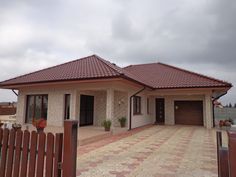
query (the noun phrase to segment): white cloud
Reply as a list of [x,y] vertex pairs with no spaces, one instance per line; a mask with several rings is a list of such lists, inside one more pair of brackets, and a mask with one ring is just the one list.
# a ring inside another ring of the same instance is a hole
[[[2,0],[0,8],[1,12],[0,17],[0,67],[1,71],[0,80],[4,80],[14,76],[68,61],[68,60],[78,58],[96,53],[122,66],[130,64],[158,61],[160,61],[179,66],[236,83],[235,77],[234,79],[236,62],[235,58],[236,54],[236,23],[233,17],[236,15],[236,2],[231,0],[200,0],[196,1],[192,0],[149,0],[145,1],[137,0],[105,0],[95,1],[91,0],[83,1],[67,0],[69,1],[58,0],[26,1],[28,0],[18,1],[14,0],[10,1]],[[236,89],[232,89],[232,92],[225,96],[224,102],[228,101],[235,102]],[[0,101],[13,98],[10,95],[0,91]]]

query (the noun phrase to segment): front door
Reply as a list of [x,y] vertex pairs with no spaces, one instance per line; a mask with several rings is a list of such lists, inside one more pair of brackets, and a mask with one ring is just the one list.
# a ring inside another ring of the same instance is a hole
[[156,123],[161,123],[162,125],[165,121],[165,109],[164,102],[164,98],[157,98],[156,101]]
[[93,121],[94,107],[94,96],[82,95],[80,97],[80,126],[91,125],[93,125]]

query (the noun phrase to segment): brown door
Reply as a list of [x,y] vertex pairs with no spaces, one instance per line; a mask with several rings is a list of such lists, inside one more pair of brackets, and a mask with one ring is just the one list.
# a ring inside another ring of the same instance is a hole
[[203,105],[202,101],[175,101],[174,107],[175,111],[175,124],[192,125],[203,125]]
[[164,102],[164,98],[157,98],[156,101],[156,123],[164,123],[165,121],[165,109]]

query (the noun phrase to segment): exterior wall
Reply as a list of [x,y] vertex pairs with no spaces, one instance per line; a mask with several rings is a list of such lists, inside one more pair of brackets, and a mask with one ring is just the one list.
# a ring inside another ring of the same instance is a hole
[[113,123],[115,127],[119,127],[120,125],[119,121],[117,120],[122,117],[126,117],[127,121],[128,119],[127,115],[128,113],[128,101],[127,97],[128,99],[128,94],[127,92],[115,91],[114,94],[114,116]]
[[[71,94],[73,98],[73,90],[62,90],[64,89],[58,90],[54,90],[53,88],[49,89],[45,89],[43,90],[35,88],[36,89],[23,89],[19,91],[18,102],[19,103],[17,109],[17,122],[23,124],[25,123],[26,111],[26,101],[27,95],[40,94],[47,94],[48,96],[48,115],[47,124],[53,126],[61,126],[63,125],[64,115],[64,94]],[[72,113],[72,108],[71,111]]]
[[[48,94],[48,111],[47,124],[50,126],[63,126],[64,116],[64,94],[71,94],[71,98],[70,111],[71,119],[79,120],[80,110],[80,94],[90,95],[94,95],[94,125],[101,126],[101,122],[106,119],[107,107],[107,90],[113,88],[114,93],[114,99],[122,99],[122,104],[118,108],[116,101],[112,102],[113,107],[117,107],[116,109],[114,108],[113,112],[115,116],[114,125],[117,126],[119,125],[117,120],[119,116],[124,116],[128,118],[128,92],[133,89],[138,89],[134,86],[126,83],[116,81],[118,82],[114,82],[90,83],[85,83],[68,85],[38,86],[26,87],[19,89],[18,103],[17,114],[17,122],[25,125],[26,109],[26,101],[27,95],[40,94]],[[114,119],[114,117],[111,118]]]
[[[153,120],[154,115],[153,106],[153,98],[151,96],[147,96],[147,91],[145,91],[137,95],[141,97],[141,114],[139,115],[133,115],[133,103],[132,106],[132,128],[136,128],[142,126],[154,123],[154,118]],[[150,107],[149,111],[149,115],[147,112],[147,98],[151,99],[150,100],[149,107]]]
[[98,90],[99,91],[78,91],[77,94],[78,104],[77,119],[79,119],[80,111],[80,95],[87,95],[94,96],[94,119],[93,121],[95,126],[101,126],[102,121],[106,119],[106,91],[102,91]]
[[[164,98],[165,100],[165,124],[168,125],[173,125],[175,124],[175,120],[174,116],[175,112],[174,107],[174,103],[175,101],[188,100],[196,100],[203,101],[203,118],[204,126],[207,128],[212,128],[213,126],[213,118],[212,107],[211,94],[211,90],[195,90],[192,89],[188,90],[164,90],[156,92],[156,95],[154,95],[154,99],[155,98]],[[155,90],[153,93],[148,93],[151,94],[155,94]]]
[[[165,98],[165,124],[168,125],[174,125],[175,123],[175,113],[174,102],[177,101],[191,100],[190,101],[196,100],[203,101],[203,112],[204,112],[205,112],[204,109],[204,96],[202,95],[187,96],[183,95],[180,95],[176,96],[167,96],[163,97]],[[203,114],[204,119],[205,121],[205,117],[204,113]],[[204,124],[205,126],[205,123]]]
[[[80,107],[80,94],[94,95],[94,125],[100,126],[102,121],[106,119],[110,115],[113,122],[113,126],[119,126],[118,118],[123,116],[127,118],[127,127],[129,127],[129,108],[130,110],[129,97],[144,87],[136,86],[120,81],[114,82],[87,83],[85,83],[66,85],[56,85],[50,86],[50,85],[38,87],[26,87],[19,90],[17,114],[17,122],[24,124],[25,120],[26,104],[26,95],[35,94],[48,94],[48,125],[57,126],[62,126],[64,118],[64,94],[71,94],[71,119],[79,119]],[[161,97],[165,99],[165,124],[170,125],[174,125],[175,122],[174,117],[174,100],[202,100],[204,109],[204,126],[208,128],[212,128],[212,113],[211,94],[211,90],[195,90],[191,89],[187,90],[164,90],[150,91],[146,90],[137,95],[141,97],[141,115],[133,115],[133,103],[131,108],[132,122],[132,128],[154,123],[156,114],[155,107],[155,98]],[[149,98],[149,115],[147,112],[147,98]]]

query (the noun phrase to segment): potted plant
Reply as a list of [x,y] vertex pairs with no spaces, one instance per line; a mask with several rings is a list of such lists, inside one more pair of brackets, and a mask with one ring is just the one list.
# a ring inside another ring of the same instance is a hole
[[122,117],[117,120],[120,122],[120,125],[122,128],[125,127],[126,123],[126,117]]
[[102,125],[105,129],[105,131],[110,131],[111,124],[112,124],[111,120],[104,120],[102,123]]
[[43,132],[43,131],[47,124],[47,121],[43,118],[39,118],[41,119],[33,119],[32,123],[34,127],[35,126],[36,127],[38,134],[39,132]]
[[223,126],[227,127],[230,127],[232,124],[232,120],[228,119],[224,120],[220,120],[219,123],[219,127],[225,127]]
[[16,131],[21,129],[22,128],[21,124],[14,123],[13,125],[12,123],[12,128]]

